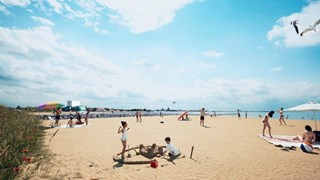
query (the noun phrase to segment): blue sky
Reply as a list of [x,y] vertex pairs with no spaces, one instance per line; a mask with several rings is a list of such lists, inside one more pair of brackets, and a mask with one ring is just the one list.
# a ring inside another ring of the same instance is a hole
[[82,104],[89,106],[121,108],[144,108],[157,109],[169,107],[179,109],[199,109],[203,107],[210,110],[264,110],[286,108],[310,101],[320,101],[320,32],[309,32],[300,38],[289,22],[298,19],[300,32],[319,19],[320,1],[308,0],[242,0],[166,0],[158,1],[140,0],[136,1],[126,0],[94,0],[90,1],[52,0],[42,1],[24,0],[0,0],[0,103],[9,106],[35,106],[48,101],[59,101],[64,103],[68,100],[80,100]]

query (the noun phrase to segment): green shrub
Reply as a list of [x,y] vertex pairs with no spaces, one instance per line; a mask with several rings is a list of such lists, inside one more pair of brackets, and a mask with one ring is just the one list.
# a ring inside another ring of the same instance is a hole
[[34,116],[18,110],[1,106],[0,107],[0,169],[0,179],[13,179],[18,176],[22,169],[31,163],[36,163],[40,157],[44,155],[44,150],[43,146],[44,140],[44,130],[41,126],[41,122]]

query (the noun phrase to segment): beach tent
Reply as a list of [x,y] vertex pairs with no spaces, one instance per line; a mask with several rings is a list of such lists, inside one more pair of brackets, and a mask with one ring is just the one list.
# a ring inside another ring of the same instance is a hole
[[315,127],[317,132],[317,127],[315,113],[316,111],[320,111],[320,103],[313,102],[309,102],[307,103],[293,107],[285,110],[285,111],[292,112],[299,112],[308,111],[313,112],[313,118],[315,122]]

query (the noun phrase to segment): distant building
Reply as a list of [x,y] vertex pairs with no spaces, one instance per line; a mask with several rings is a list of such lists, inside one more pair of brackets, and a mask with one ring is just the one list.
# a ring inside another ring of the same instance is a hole
[[80,106],[80,101],[67,101],[67,106],[71,107]]

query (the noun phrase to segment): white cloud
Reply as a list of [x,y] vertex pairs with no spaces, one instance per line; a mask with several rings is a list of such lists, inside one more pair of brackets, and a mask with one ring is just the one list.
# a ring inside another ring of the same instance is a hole
[[6,10],[8,9],[4,6],[0,4],[0,12],[2,12],[7,15],[10,15],[12,13],[8,10]]
[[302,9],[301,12],[290,14],[292,15],[282,17],[276,21],[277,24],[273,26],[272,30],[269,31],[267,35],[269,41],[273,41],[277,45],[283,45],[287,47],[295,47],[312,46],[320,44],[320,33],[310,32],[303,36],[302,37],[295,32],[294,27],[289,23],[294,20],[299,20],[298,25],[299,29],[299,33],[306,29],[309,25],[313,25],[314,22],[319,19],[319,15],[318,17],[320,6],[320,1],[315,1],[317,2],[312,2],[307,6]]
[[17,6],[24,7],[28,6],[31,2],[30,0],[0,0],[0,2],[6,5],[11,6]]
[[[195,81],[195,86],[200,88],[193,91],[193,94],[189,94],[187,95],[196,98],[201,98],[212,103],[216,103],[216,106],[222,107],[226,104],[239,104],[239,106],[243,105],[248,103],[254,107],[254,105],[263,104],[266,102],[271,102],[274,100],[286,102],[291,101],[300,100],[304,100],[320,96],[320,84],[315,84],[307,82],[283,83],[281,85],[268,83],[257,79],[247,79],[233,80],[222,78],[217,78],[209,80],[203,80],[199,79]],[[202,96],[194,96],[198,94]],[[292,91],[293,88],[296,91]]]
[[269,70],[273,72],[282,71],[283,69],[283,67],[274,67]]
[[33,20],[47,26],[54,26],[54,23],[51,21],[47,19],[40,17],[35,16],[31,16]]
[[63,5],[59,2],[56,0],[47,0],[48,4],[53,8],[54,12],[57,12],[55,13],[61,14],[62,13]]
[[113,22],[117,23],[117,24],[125,26],[129,28],[131,32],[136,33],[142,33],[155,30],[159,28],[172,22],[175,16],[176,12],[188,4],[192,3],[195,0],[163,0],[159,1],[139,0],[138,1],[124,0],[110,1],[112,0],[98,0],[96,1],[114,11],[114,13],[109,16]]
[[136,61],[134,61],[134,64],[137,66],[141,66],[150,68],[154,70],[158,70],[162,67],[160,65],[156,64],[154,64],[148,61],[144,58],[144,59]]
[[203,52],[202,55],[208,56],[214,58],[218,58],[224,55],[224,52],[221,52],[213,50],[208,50],[210,51]]
[[[132,87],[126,82],[133,82],[131,78],[136,78],[134,74],[126,76],[128,72],[125,72],[105,57],[73,43],[63,43],[58,35],[54,33],[50,26],[44,26],[28,29],[13,29],[0,27],[0,46],[1,50],[0,59],[0,76],[8,77],[6,81],[1,80],[0,89],[5,90],[7,100],[18,103],[41,103],[42,101],[53,100],[64,101],[67,99],[77,97],[91,101],[100,101],[107,97],[117,97],[121,91],[125,91],[127,87]],[[112,88],[115,83],[117,88]],[[131,91],[135,92],[133,87]]]
[[209,69],[213,69],[217,67],[216,66],[215,64],[211,64],[204,62],[202,62],[200,63],[202,67]]

